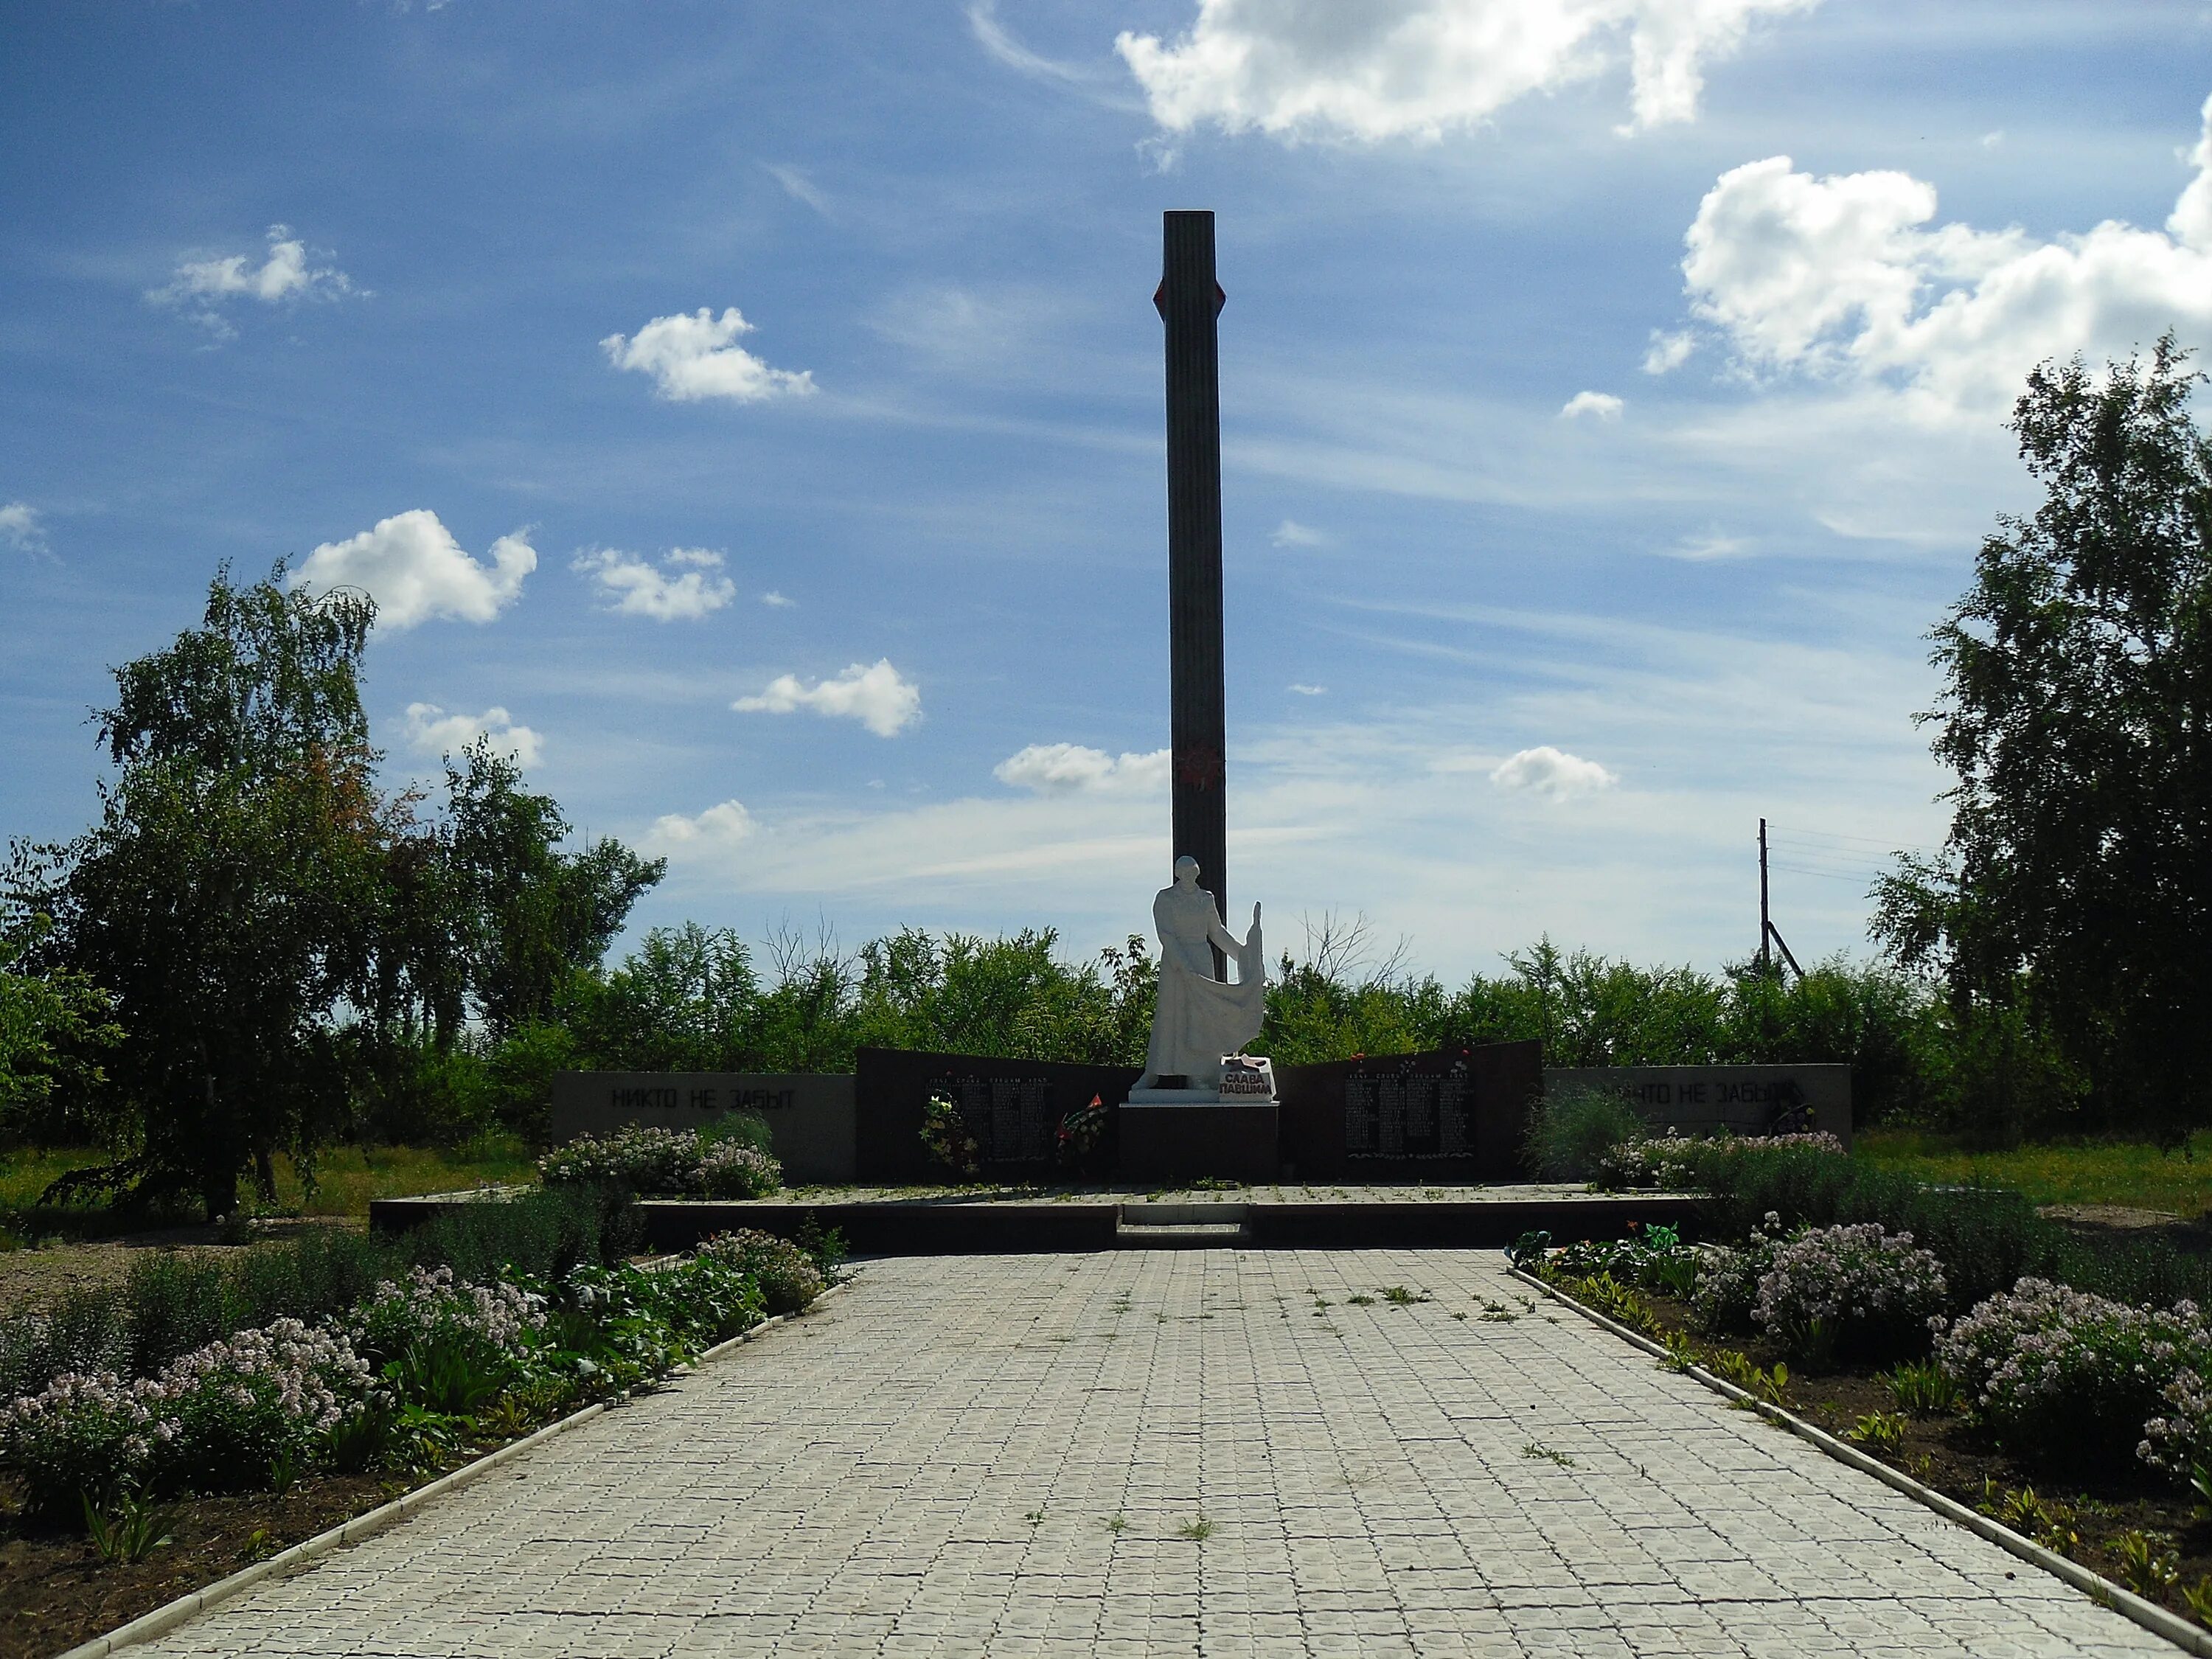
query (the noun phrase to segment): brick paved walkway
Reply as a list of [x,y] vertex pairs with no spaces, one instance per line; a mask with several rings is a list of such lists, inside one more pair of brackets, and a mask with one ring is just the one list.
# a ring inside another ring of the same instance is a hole
[[[1494,1252],[1197,1252],[882,1261],[829,1305],[652,1399],[610,1414],[295,1578],[261,1587],[143,1650],[150,1655],[579,1656],[837,1655],[2169,1655],[2177,1651],[2088,1600],[1547,1304],[1524,1312]],[[1396,1285],[1434,1298],[1401,1307],[1379,1294]]]

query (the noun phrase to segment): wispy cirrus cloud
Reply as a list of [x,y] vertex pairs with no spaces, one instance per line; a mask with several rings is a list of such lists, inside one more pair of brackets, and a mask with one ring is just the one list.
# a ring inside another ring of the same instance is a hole
[[21,552],[36,555],[48,552],[48,541],[40,513],[27,503],[21,501],[9,501],[0,506],[0,542]]

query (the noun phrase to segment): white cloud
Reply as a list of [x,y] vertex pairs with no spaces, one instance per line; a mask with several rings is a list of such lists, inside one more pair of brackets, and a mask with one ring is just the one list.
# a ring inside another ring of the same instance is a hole
[[243,298],[268,305],[295,303],[304,298],[337,298],[356,291],[349,277],[333,265],[313,264],[309,249],[283,224],[269,227],[267,257],[257,266],[250,255],[239,254],[179,262],[168,285],[146,292],[149,301],[188,311],[196,319],[226,337],[234,331],[217,309],[224,301]]
[[885,658],[872,666],[854,663],[841,674],[806,688],[794,675],[783,675],[770,683],[762,695],[740,698],[731,705],[737,712],[787,714],[805,708],[823,715],[858,720],[878,737],[890,738],[921,718],[919,688],[904,679]]
[[715,318],[709,308],[653,319],[632,337],[614,333],[599,343],[617,369],[645,373],[653,376],[658,396],[677,402],[721,398],[741,403],[760,402],[780,395],[810,395],[817,390],[809,370],[795,373],[774,368],[733,342],[754,329],[732,306]]
[[760,595],[760,603],[771,608],[796,608],[798,602],[787,597],[779,591],[770,590]]
[[1319,696],[1326,694],[1328,688],[1322,685],[1300,683],[1293,683],[1286,688],[1290,692],[1304,696]]
[[42,553],[47,550],[47,541],[38,510],[21,501],[10,501],[0,505],[0,540],[16,550],[27,553]]
[[1587,415],[1604,422],[1619,422],[1625,406],[1623,400],[1616,395],[1586,390],[1577,393],[1563,405],[1558,414],[1560,419],[1577,419]]
[[1044,796],[1112,791],[1157,793],[1165,788],[1169,776],[1170,751],[1164,749],[1146,753],[1124,752],[1117,757],[1099,750],[1066,743],[1029,745],[994,767],[993,775],[1002,782]]
[[825,218],[833,217],[829,201],[804,170],[792,165],[763,161],[760,165],[783,189],[790,197],[807,206]]
[[537,555],[521,532],[500,538],[491,545],[489,567],[465,554],[433,512],[416,508],[395,515],[346,540],[318,545],[292,577],[292,585],[319,593],[341,586],[362,589],[374,598],[380,627],[404,630],[433,617],[488,623],[519,596],[525,579],[536,568]]
[[743,803],[731,799],[694,815],[670,814],[659,817],[653,827],[650,838],[658,845],[678,847],[729,847],[752,836],[760,826]]
[[1695,349],[1697,342],[1694,331],[1686,330],[1671,332],[1652,330],[1650,345],[1641,364],[1646,374],[1662,375],[1679,367],[1688,359]]
[[2203,134],[2189,159],[2197,170],[2161,232],[2106,220],[2086,232],[2040,241],[2018,228],[1988,232],[1955,222],[1928,229],[1938,205],[1934,185],[1893,170],[1821,177],[1796,171],[1786,155],[1751,162],[1721,175],[1687,233],[1684,270],[1693,313],[1719,331],[1746,371],[1860,381],[1902,392],[1909,411],[1923,421],[1987,417],[2009,406],[2035,362],[2081,351],[2094,359],[2123,357],[2172,326],[2189,345],[2212,342],[2212,100],[2206,100]]
[[1232,133],[1255,129],[1289,141],[1314,137],[1435,141],[1448,131],[1477,125],[1512,101],[1603,72],[1619,61],[1624,44],[1631,73],[1634,129],[1692,118],[1706,62],[1733,55],[1757,15],[1810,10],[1819,0],[1392,0],[1384,5],[1327,0],[1200,0],[1192,28],[1173,41],[1124,31],[1115,46],[1147,95],[1153,119],[1176,133],[1209,121]]
[[518,767],[527,769],[539,764],[543,752],[543,736],[530,727],[514,723],[506,708],[495,706],[478,715],[448,712],[432,703],[413,702],[406,709],[408,745],[417,753],[434,759],[459,752],[480,738],[488,738],[494,750],[509,757]]
[[1492,783],[1504,789],[1529,791],[1558,800],[1608,788],[1617,781],[1616,776],[1601,764],[1573,756],[1551,745],[1541,745],[1517,751],[1488,774]]
[[[1229,882],[1233,902],[1266,902],[1272,941],[1292,943],[1298,914],[1365,912],[1380,938],[1412,937],[1414,963],[1453,980],[1545,933],[1629,958],[1717,964],[1742,954],[1735,902],[1760,814],[1891,847],[1941,841],[1948,811],[1933,799],[1949,781],[1910,719],[1936,694],[1937,676],[1924,660],[1925,603],[1906,592],[1835,608],[1813,596],[1790,635],[1424,601],[1358,608],[1371,623],[1495,668],[1504,647],[1522,672],[1458,677],[1428,697],[1383,699],[1358,715],[1328,720],[1322,704],[1296,704],[1285,721],[1248,720],[1233,751]],[[1048,917],[1073,957],[1142,930],[1171,856],[1165,802],[1155,793],[1030,793],[981,778],[969,794],[854,787],[838,795],[805,778],[778,802],[753,801],[762,830],[735,848],[656,846],[676,866],[675,892],[701,912],[823,914],[845,937],[867,938],[907,923],[1009,933]],[[1492,783],[1498,732],[1539,732],[1575,755],[1636,757],[1613,788],[1559,805]],[[1865,947],[1863,886],[1790,876],[1778,883],[1784,929],[1802,958]]]
[[987,52],[1001,64],[1035,78],[1078,83],[1097,80],[1097,73],[1085,67],[1051,59],[1032,51],[1013,38],[996,18],[996,0],[971,0],[965,11],[972,34]]
[[722,555],[708,550],[678,548],[664,555],[659,568],[641,556],[611,549],[594,549],[578,553],[571,567],[592,577],[608,608],[622,613],[648,617],[661,622],[699,619],[732,603],[737,591],[732,580],[714,574],[725,563]]
[[1717,531],[1710,531],[1685,538],[1668,550],[1673,556],[1692,562],[1707,562],[1730,559],[1743,556],[1751,550],[1751,544],[1747,538],[1728,535]]
[[1291,547],[1315,548],[1327,545],[1331,539],[1324,532],[1286,518],[1271,532],[1270,540],[1278,548]]

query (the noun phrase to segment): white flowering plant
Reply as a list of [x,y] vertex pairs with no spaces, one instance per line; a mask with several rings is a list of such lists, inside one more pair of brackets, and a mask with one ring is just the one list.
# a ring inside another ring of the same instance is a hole
[[586,1136],[547,1153],[539,1161],[540,1178],[549,1185],[592,1182],[618,1186],[641,1194],[743,1199],[764,1196],[779,1190],[782,1181],[781,1164],[770,1153],[737,1138],[719,1138],[696,1131],[631,1125],[603,1138]]
[[698,1247],[697,1260],[718,1263],[757,1284],[769,1313],[787,1315],[807,1305],[825,1289],[825,1279],[817,1262],[797,1244],[756,1229],[737,1229],[712,1237]]
[[660,1267],[582,1266],[550,1287],[513,1273],[494,1283],[468,1283],[447,1267],[419,1267],[382,1282],[353,1307],[313,1325],[286,1316],[184,1352],[152,1376],[130,1378],[119,1364],[64,1369],[0,1406],[0,1468],[19,1482],[27,1511],[71,1525],[117,1503],[283,1486],[310,1469],[389,1468],[426,1474],[486,1438],[515,1434],[580,1396],[603,1395],[666,1373],[708,1344],[807,1304],[824,1287],[821,1271],[807,1250],[764,1233],[740,1231]]
[[1692,1304],[1700,1323],[1712,1334],[1747,1334],[1753,1330],[1759,1285],[1784,1236],[1779,1213],[1769,1211],[1759,1226],[1740,1245],[1715,1248],[1705,1253],[1692,1292]]
[[27,1509],[44,1516],[74,1516],[87,1495],[98,1502],[126,1489],[161,1495],[237,1490],[265,1485],[278,1465],[302,1468],[315,1461],[331,1434],[371,1401],[374,1375],[341,1332],[284,1317],[181,1356],[153,1377],[126,1382],[112,1371],[63,1373],[36,1395],[21,1396],[0,1410],[0,1461],[22,1480]]
[[1758,1137],[1668,1135],[1620,1142],[1598,1156],[1593,1184],[1604,1190],[1692,1190],[1726,1185],[1723,1170],[1735,1159],[1794,1152],[1839,1157],[1846,1155],[1841,1140],[1826,1131]]
[[1910,1232],[1889,1233],[1881,1224],[1871,1222],[1803,1230],[1771,1245],[1756,1285],[1751,1317],[1794,1358],[1819,1367],[1839,1359],[1884,1362],[1923,1352],[1929,1340],[1929,1323],[1943,1310],[1948,1288],[1942,1264],[1932,1252],[1915,1246]]
[[2196,1304],[2184,1300],[2166,1310],[2136,1306],[2039,1279],[2025,1277],[2010,1291],[1987,1298],[1939,1334],[1936,1360],[1957,1380],[1974,1413],[2014,1453],[2045,1464],[2083,1469],[2135,1453],[2154,1465],[2186,1475],[2188,1460],[2207,1443],[2202,1385],[2179,1387],[2184,1370],[2200,1377],[2212,1371],[2212,1334]]

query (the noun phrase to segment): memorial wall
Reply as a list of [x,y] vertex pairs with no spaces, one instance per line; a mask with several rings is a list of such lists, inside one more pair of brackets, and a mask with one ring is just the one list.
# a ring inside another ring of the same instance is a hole
[[855,1078],[850,1074],[772,1074],[562,1072],[553,1079],[550,1131],[556,1146],[586,1134],[602,1136],[627,1125],[693,1129],[734,1110],[756,1113],[769,1124],[787,1184],[848,1182],[855,1178],[856,1160]]

